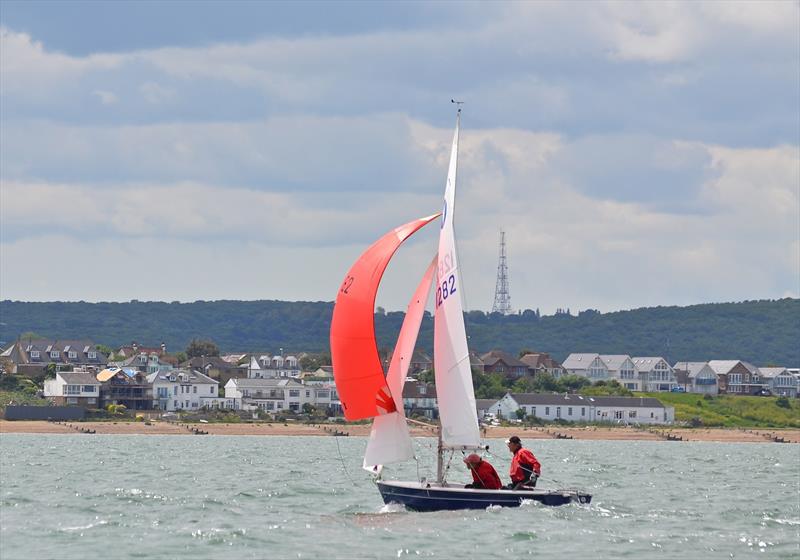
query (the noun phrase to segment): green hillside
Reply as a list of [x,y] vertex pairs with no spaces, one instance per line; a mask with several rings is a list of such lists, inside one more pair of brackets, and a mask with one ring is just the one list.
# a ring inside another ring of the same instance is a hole
[[[671,307],[646,308],[610,313],[583,311],[577,316],[563,314],[539,317],[532,309],[510,316],[473,311],[464,314],[471,348],[480,352],[498,348],[514,353],[526,348],[549,352],[561,361],[571,352],[593,352],[665,356],[669,361],[735,358],[747,360],[755,364],[800,365],[800,299],[783,299]],[[111,346],[137,341],[150,346],[165,342],[170,350],[183,350],[192,338],[212,339],[224,351],[327,351],[330,320],[333,306],[332,302],[233,301],[93,303],[77,302],[32,302],[0,301],[0,339],[6,345],[27,331],[54,338],[87,338]],[[391,349],[402,322],[403,312],[376,313],[376,330],[381,349]],[[432,319],[425,315],[418,344],[430,350],[432,343]]]
[[663,393],[650,393],[645,395],[657,398],[663,405],[675,407],[676,420],[680,422],[693,422],[698,425],[707,426],[742,427],[785,427],[800,428],[800,399],[782,399],[775,397],[762,397],[723,395],[707,398],[697,394]]

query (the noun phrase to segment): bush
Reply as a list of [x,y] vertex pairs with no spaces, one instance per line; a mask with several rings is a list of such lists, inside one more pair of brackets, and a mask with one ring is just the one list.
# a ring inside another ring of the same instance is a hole
[[137,416],[136,414],[135,421],[138,422],[144,422],[144,416],[140,414],[138,414]]
[[791,404],[788,398],[784,396],[782,396],[777,398],[775,402],[776,406],[783,408],[790,409],[791,409]]

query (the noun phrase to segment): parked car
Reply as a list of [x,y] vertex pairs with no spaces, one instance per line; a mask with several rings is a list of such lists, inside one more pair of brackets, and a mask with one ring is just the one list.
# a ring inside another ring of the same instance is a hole
[[684,393],[686,392],[684,388],[682,387],[676,386],[671,389],[671,392],[680,393]]

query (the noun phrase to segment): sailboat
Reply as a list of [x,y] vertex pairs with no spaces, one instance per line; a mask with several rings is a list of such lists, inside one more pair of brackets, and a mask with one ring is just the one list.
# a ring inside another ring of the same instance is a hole
[[[339,289],[332,318],[330,338],[334,378],[346,420],[374,419],[362,466],[376,476],[376,484],[385,503],[397,503],[416,511],[481,509],[494,505],[515,507],[529,499],[547,505],[562,505],[572,502],[589,503],[592,495],[572,490],[492,490],[467,488],[446,482],[449,465],[455,455],[488,450],[481,443],[461,299],[462,286],[454,232],[454,215],[461,108],[459,103],[442,210],[438,213],[417,219],[391,230],[369,247],[351,267]],[[382,479],[383,465],[414,460],[414,451],[402,400],[402,391],[432,285],[434,285],[434,367],[439,413],[436,480],[396,481]],[[384,373],[375,338],[374,321],[375,298],[383,274],[393,255],[406,239],[437,218],[441,220],[438,251],[423,275],[409,303],[388,370]]]

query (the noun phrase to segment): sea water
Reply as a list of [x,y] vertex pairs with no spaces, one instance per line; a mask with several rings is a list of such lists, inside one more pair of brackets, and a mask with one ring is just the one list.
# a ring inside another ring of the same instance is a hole
[[[360,468],[366,439],[351,437],[41,435],[3,434],[0,438],[0,556],[1,560],[127,558],[213,559],[292,558],[508,558],[526,556],[545,558],[800,558],[800,445],[552,440],[528,442],[544,468],[540,488],[581,488],[593,494],[592,504],[548,507],[533,503],[514,508],[428,513],[408,512],[397,506],[385,506],[369,474]],[[385,469],[386,477],[411,480],[434,475],[433,439],[415,439],[419,461]],[[506,479],[510,456],[501,440],[490,440],[491,461]],[[450,481],[468,481],[464,465],[457,456],[450,465]]]

